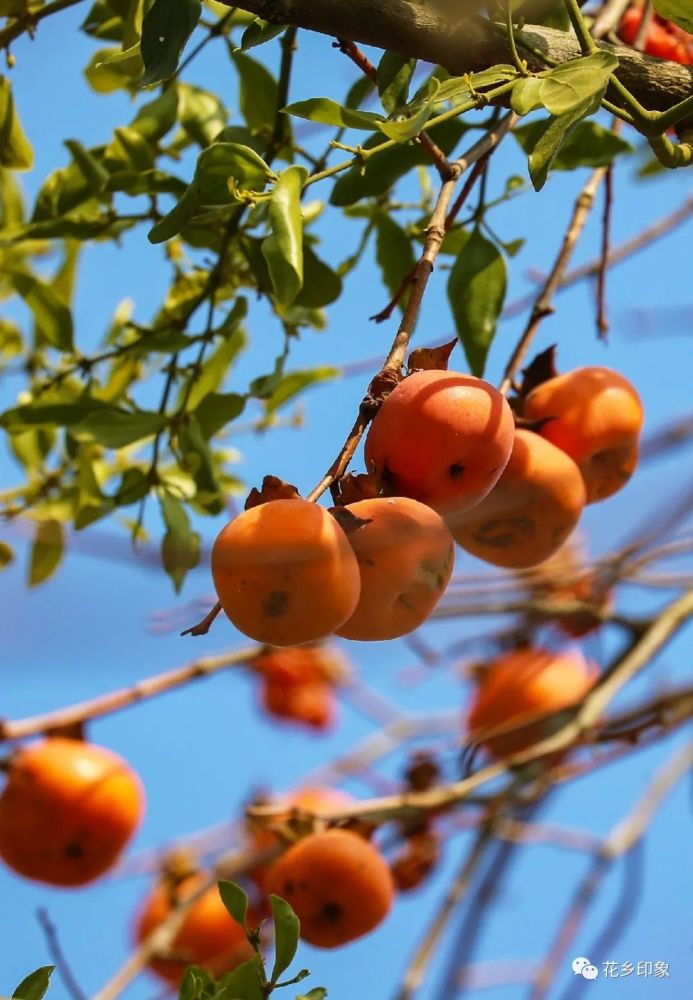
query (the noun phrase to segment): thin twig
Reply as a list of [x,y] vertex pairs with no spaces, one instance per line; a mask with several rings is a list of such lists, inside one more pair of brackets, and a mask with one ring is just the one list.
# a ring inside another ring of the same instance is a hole
[[553,312],[553,298],[564,277],[569,262],[578,240],[583,230],[592,207],[597,189],[605,177],[607,168],[599,167],[594,170],[575,201],[570,221],[554,264],[533,304],[527,324],[506,365],[500,388],[504,395],[508,392],[542,320]]
[[[370,80],[377,84],[377,68],[353,41],[338,39],[336,44],[340,51],[349,57]],[[441,180],[445,180],[449,175],[451,165],[444,153],[425,131],[422,131],[418,137],[422,147],[426,152],[439,174]]]
[[72,970],[59,941],[57,930],[45,908],[41,907],[36,912],[37,918],[45,937],[49,954],[59,974],[67,993],[75,1000],[86,1000],[86,995],[81,988]]
[[610,246],[610,234],[613,193],[613,166],[608,165],[604,181],[604,205],[602,221],[601,256],[596,285],[597,314],[596,321],[598,336],[601,341],[606,341],[609,328],[606,309],[606,273],[608,265]]
[[15,39],[19,38],[25,31],[32,35],[37,25],[43,20],[55,14],[74,6],[83,0],[54,0],[42,7],[31,8],[16,18],[0,32],[0,49],[7,49]]

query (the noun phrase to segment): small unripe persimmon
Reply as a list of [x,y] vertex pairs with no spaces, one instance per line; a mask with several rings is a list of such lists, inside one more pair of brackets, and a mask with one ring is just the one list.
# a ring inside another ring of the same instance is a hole
[[267,890],[280,896],[290,903],[300,920],[302,938],[315,946],[326,948],[338,947],[371,932],[385,918],[391,907],[394,895],[394,883],[387,863],[375,847],[356,833],[340,829],[331,829],[311,834],[292,845],[270,868],[266,881]]
[[224,528],[214,543],[211,561],[215,589],[225,613],[240,631],[257,641],[276,646],[291,646],[318,640],[332,633],[354,612],[360,593],[358,565],[343,530],[324,509],[303,499],[280,499],[261,504],[243,512]]
[[349,505],[345,509],[355,516],[368,522],[350,533],[348,537],[358,561],[361,577],[361,595],[354,613],[335,633],[348,639],[368,641],[392,639],[412,632],[428,618],[440,599],[451,576],[454,559],[453,539],[442,518],[430,507],[406,497],[366,499]]
[[112,867],[140,824],[144,810],[144,792],[139,778],[126,761],[108,749],[74,739],[51,737],[17,751],[10,759],[7,782],[0,796],[0,857],[9,867],[22,876],[56,886],[72,887],[87,884],[102,875]]
[[623,487],[636,468],[639,450],[639,438],[643,422],[642,404],[634,387],[624,376],[606,367],[593,366],[575,369],[542,382],[528,394],[523,404],[523,416],[531,420],[544,421],[539,433],[570,456],[577,464],[585,482],[588,504],[605,499]]
[[[169,950],[170,957],[151,959],[149,967],[159,978],[176,988],[189,964],[199,965],[216,977],[231,971],[254,954],[243,928],[231,917],[221,899],[216,885],[212,885],[190,906],[177,933],[174,937]],[[198,873],[187,878],[177,885],[164,880],[156,886],[143,902],[138,913],[134,930],[135,943],[140,944],[167,919],[176,905],[193,895],[201,886],[204,876]]]
[[412,497],[432,507],[443,515],[472,507],[487,495],[499,478],[510,456],[514,434],[513,416],[505,398],[489,383],[470,375],[439,370],[417,371],[406,378],[387,396],[373,422],[366,441],[365,454],[369,469],[379,477],[384,491],[387,495]]
[[541,563],[560,548],[576,526],[586,502],[586,491],[580,471],[574,461],[561,450],[537,434],[527,430],[517,429],[511,457],[497,484],[486,498],[470,511],[460,514],[449,522],[454,538],[463,549],[493,565],[514,569],[527,568]]
[[466,720],[470,740],[483,746],[496,757],[505,757],[524,750],[550,735],[552,731],[550,722],[539,717],[576,705],[592,687],[596,678],[596,668],[575,651],[559,653],[529,647],[506,653],[490,664],[481,677]]

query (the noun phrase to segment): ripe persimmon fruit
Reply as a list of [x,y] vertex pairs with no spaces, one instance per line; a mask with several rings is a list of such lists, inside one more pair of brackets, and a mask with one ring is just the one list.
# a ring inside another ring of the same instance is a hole
[[271,866],[266,879],[266,891],[279,895],[290,903],[300,920],[302,938],[315,946],[326,948],[338,947],[368,933],[381,923],[391,908],[394,896],[393,878],[387,863],[375,847],[357,833],[340,829],[330,829],[308,835],[294,844]]
[[265,679],[260,688],[260,700],[263,707],[268,713],[276,718],[296,721],[316,730],[328,729],[334,721],[336,709],[333,687],[325,681],[288,682],[284,680]]
[[366,442],[365,454],[368,467],[380,480],[386,495],[411,497],[432,507],[443,515],[472,507],[490,492],[500,476],[510,456],[514,434],[514,422],[511,410],[502,394],[487,382],[466,374],[437,370],[416,371],[405,378],[385,399],[371,426]]
[[[216,885],[211,885],[188,909],[169,949],[170,957],[154,957],[147,966],[161,979],[173,986],[177,987],[187,967],[192,964],[200,966],[215,976],[231,971],[253,956],[253,950],[242,927],[231,916],[222,902]],[[205,877],[201,872],[190,876],[177,883],[165,878],[156,885],[140,906],[134,929],[135,943],[140,944],[166,919],[179,902],[184,901],[199,889]]]
[[542,382],[529,393],[523,402],[523,416],[530,420],[543,421],[539,433],[570,456],[579,467],[587,489],[587,504],[607,498],[624,486],[636,468],[639,451],[639,437],[643,422],[642,404],[634,387],[623,375],[606,367],[593,366],[575,369]]
[[368,522],[348,534],[348,538],[358,561],[361,577],[361,593],[358,605],[349,619],[336,630],[336,634],[347,639],[370,641],[391,639],[408,634],[420,626],[431,614],[449,582],[454,562],[454,546],[452,537],[442,518],[430,508],[410,497],[366,499],[349,505],[345,509],[355,516]]
[[522,751],[550,735],[552,731],[549,722],[538,717],[576,705],[592,687],[596,678],[597,668],[576,651],[571,650],[559,653],[531,647],[518,649],[503,655],[489,665],[479,681],[467,719],[470,741],[481,744],[496,757],[504,757]]
[[[346,807],[353,803],[353,798],[343,791],[325,786],[306,786],[293,791],[272,801],[278,806],[286,807],[286,812],[277,814],[276,820],[280,822],[287,822],[290,818],[293,810],[297,809],[318,815],[322,819],[329,819]],[[277,834],[267,826],[261,826],[249,820],[249,836],[251,848],[259,853],[267,852],[280,843]],[[249,874],[256,885],[264,892],[266,888],[266,880],[269,864],[263,863],[253,866]]]
[[537,434],[527,430],[517,429],[510,459],[495,487],[476,507],[450,520],[453,537],[463,549],[493,565],[514,569],[528,568],[544,561],[560,548],[577,524],[586,502],[586,489],[579,469],[570,456]]
[[223,529],[214,543],[211,560],[213,580],[219,600],[227,616],[240,631],[257,641],[276,646],[291,646],[318,640],[332,633],[353,613],[359,598],[360,582],[357,562],[343,530],[325,509],[302,499],[280,499],[261,504],[243,512]]
[[74,739],[51,737],[18,750],[10,759],[6,784],[0,796],[0,857],[12,870],[25,877],[56,886],[73,887],[92,882],[112,867],[140,824],[144,810],[144,792],[139,778],[126,761],[106,748]]

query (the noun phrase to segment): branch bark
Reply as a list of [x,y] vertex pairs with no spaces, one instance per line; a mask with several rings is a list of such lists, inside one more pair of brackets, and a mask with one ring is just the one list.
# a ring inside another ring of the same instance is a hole
[[[482,70],[501,63],[512,63],[512,54],[506,39],[482,18],[467,18],[454,25],[426,6],[401,0],[242,0],[237,6],[272,22],[295,25],[331,36],[371,45],[440,65],[457,75]],[[614,53],[620,60],[619,78],[641,104],[650,110],[665,110],[693,94],[693,68],[648,57],[630,48],[599,42],[599,47]],[[518,43],[524,41],[559,64],[580,56],[580,48],[574,34],[537,25],[528,25],[515,35]],[[537,71],[546,68],[542,61],[523,47],[522,54],[531,70]]]

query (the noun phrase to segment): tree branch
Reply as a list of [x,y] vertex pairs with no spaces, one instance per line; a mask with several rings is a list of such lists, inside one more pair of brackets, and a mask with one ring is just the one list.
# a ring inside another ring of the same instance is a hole
[[[467,18],[454,25],[427,6],[399,0],[241,0],[239,7],[275,23],[292,24],[331,36],[371,45],[440,65],[457,75],[482,70],[501,63],[512,63],[512,54],[507,38],[495,29],[492,23],[481,18]],[[628,47],[599,42],[599,47],[614,53],[620,59],[619,80],[643,106],[653,111],[666,110],[693,93],[693,68],[648,57]],[[580,56],[580,46],[572,33],[530,24],[515,34],[516,42],[526,41],[530,48],[522,51],[531,71],[545,70],[545,63],[530,51],[534,49],[559,64]]]

